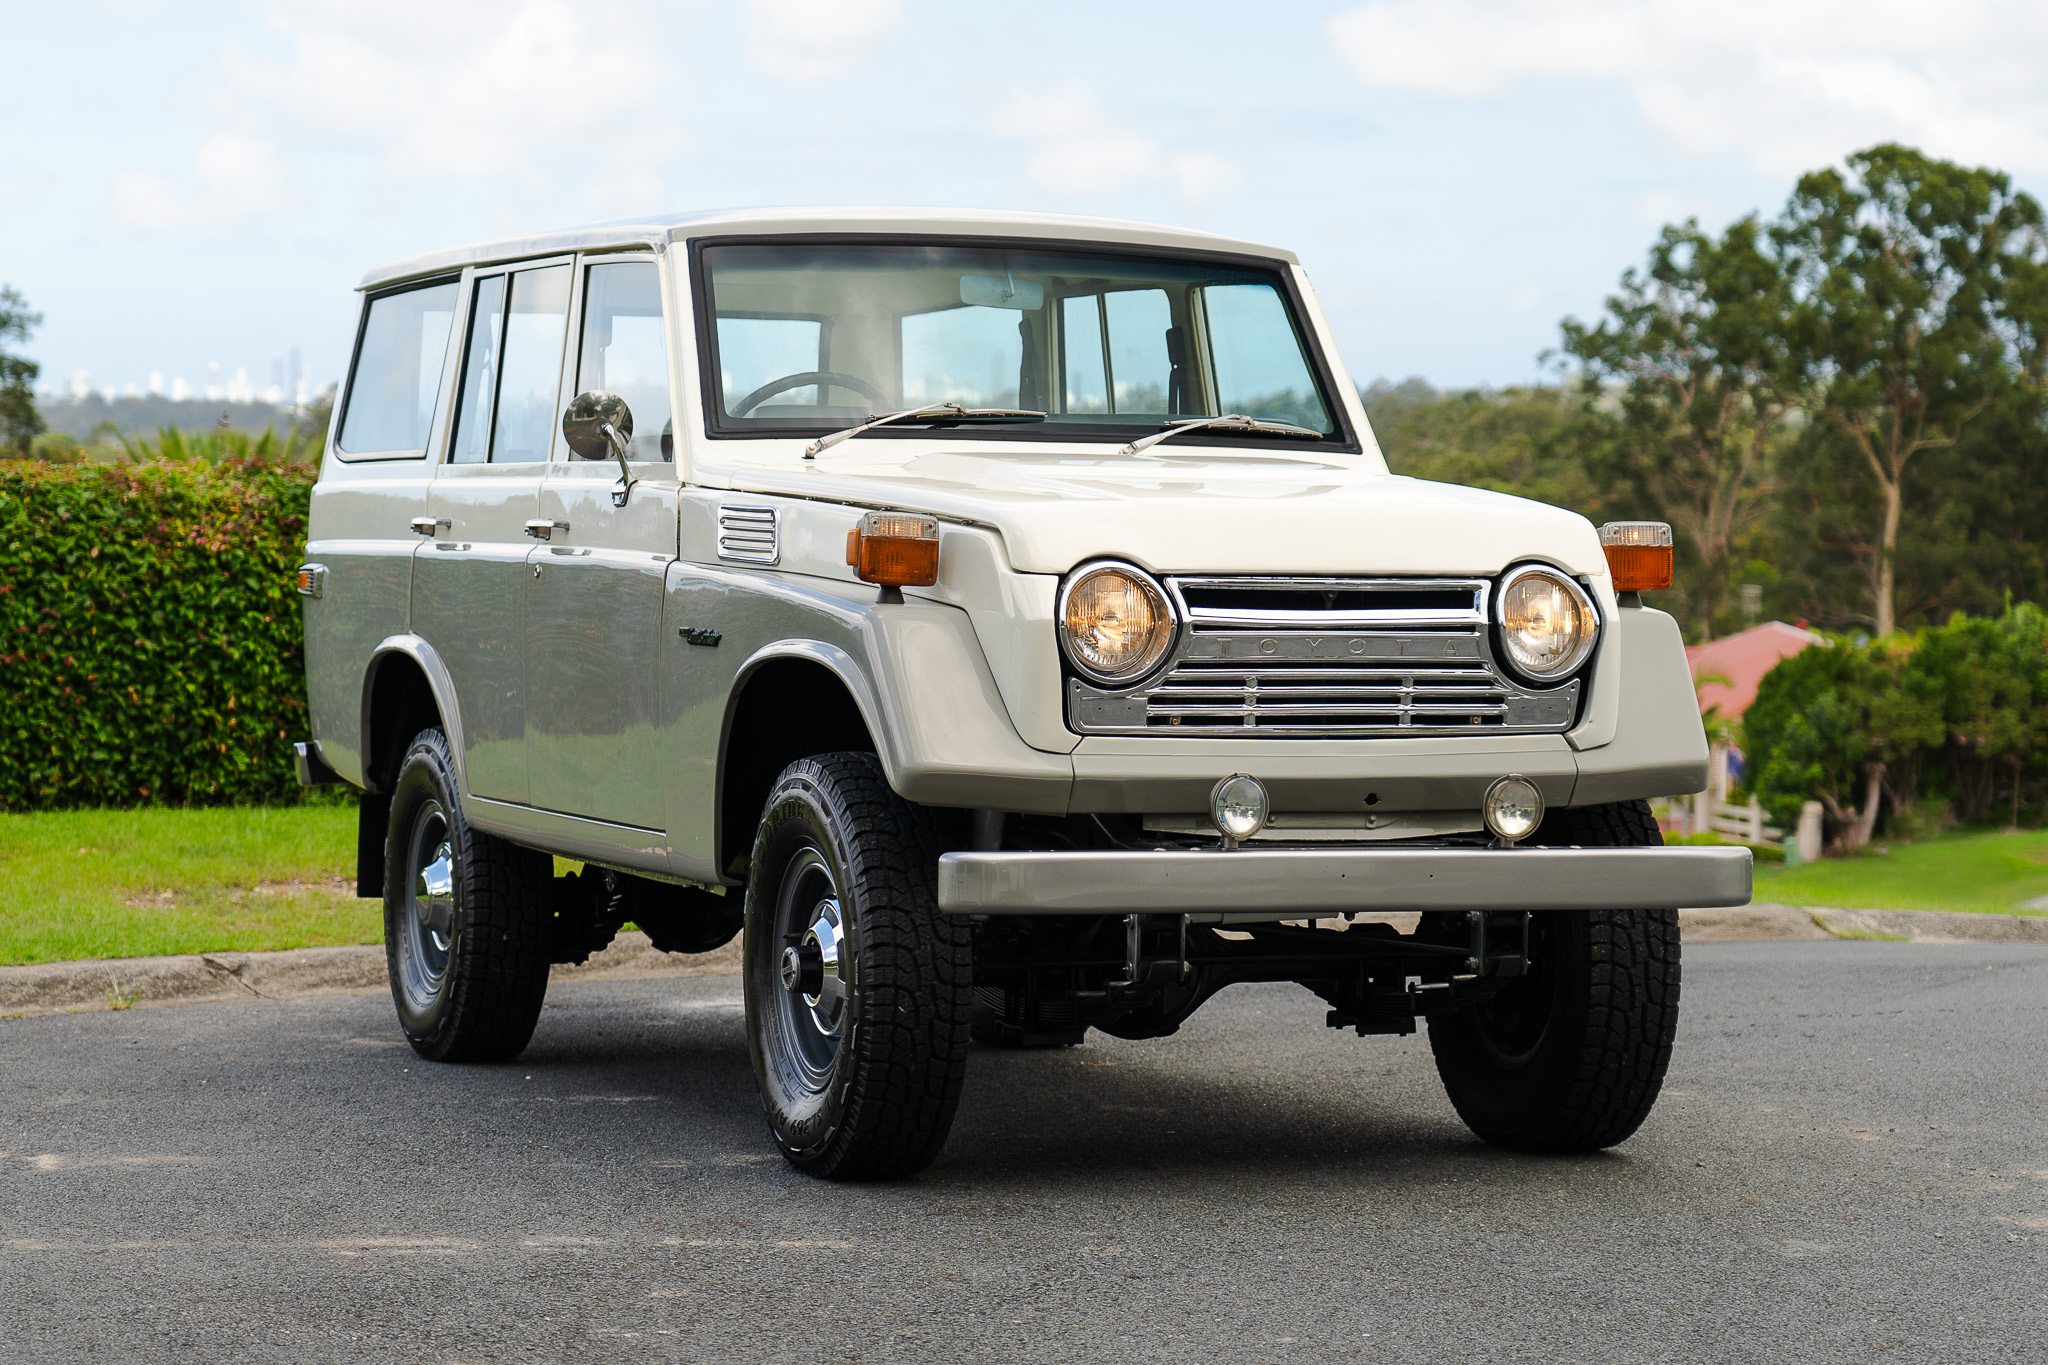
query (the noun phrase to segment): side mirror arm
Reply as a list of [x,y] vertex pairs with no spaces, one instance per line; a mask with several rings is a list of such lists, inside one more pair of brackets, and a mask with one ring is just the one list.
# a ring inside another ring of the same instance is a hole
[[614,424],[608,421],[602,424],[602,430],[619,465],[620,479],[610,494],[614,508],[626,507],[634,480],[630,473],[627,454],[628,447],[627,442]]

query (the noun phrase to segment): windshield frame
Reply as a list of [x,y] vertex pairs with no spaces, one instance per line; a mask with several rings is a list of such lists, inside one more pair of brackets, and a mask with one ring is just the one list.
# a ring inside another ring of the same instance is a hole
[[[844,421],[793,422],[773,430],[721,426],[720,367],[705,256],[707,249],[732,245],[810,247],[911,245],[976,249],[1063,252],[1192,263],[1269,272],[1276,277],[1290,324],[1333,430],[1315,440],[1249,432],[1216,432],[1216,444],[1229,448],[1356,454],[1362,450],[1347,407],[1334,396],[1339,392],[1318,335],[1312,326],[1290,262],[1278,258],[1189,248],[1112,243],[1088,238],[1056,238],[950,233],[756,233],[691,238],[688,243],[690,313],[695,331],[704,437],[710,441],[773,440],[804,442],[845,429]],[[1086,423],[1064,418],[1058,422],[972,425],[891,424],[862,433],[861,440],[1021,441],[1043,444],[1123,443],[1170,428],[1173,423]]]

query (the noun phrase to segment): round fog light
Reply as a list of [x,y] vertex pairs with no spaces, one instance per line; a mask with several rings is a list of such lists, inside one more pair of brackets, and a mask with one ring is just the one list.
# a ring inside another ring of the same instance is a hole
[[1258,780],[1248,775],[1239,774],[1221,779],[1212,790],[1211,803],[1212,818],[1223,837],[1226,848],[1234,848],[1237,843],[1253,836],[1263,828],[1269,816],[1269,801],[1267,791]]
[[1542,822],[1545,804],[1540,792],[1533,782],[1517,773],[1499,779],[1489,787],[1483,799],[1482,814],[1487,827],[1503,842],[1511,845],[1533,834]]

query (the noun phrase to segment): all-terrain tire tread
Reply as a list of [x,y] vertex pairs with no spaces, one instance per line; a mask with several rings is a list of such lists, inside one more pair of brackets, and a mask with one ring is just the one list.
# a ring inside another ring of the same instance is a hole
[[971,931],[938,909],[936,875],[942,844],[931,812],[907,802],[892,790],[875,755],[843,751],[801,760],[787,769],[768,800],[771,811],[792,780],[811,784],[845,834],[848,863],[842,894],[865,909],[862,978],[857,985],[852,1079],[845,1116],[824,1154],[805,1166],[814,1174],[842,1180],[870,1180],[904,1176],[922,1169],[938,1155],[950,1130],[964,1085],[972,1015]]
[[[1562,1091],[1535,1123],[1505,1129],[1463,1104],[1443,1046],[1436,1049],[1438,1067],[1460,1116],[1485,1140],[1525,1151],[1582,1152],[1614,1146],[1634,1133],[1653,1107],[1666,1075],[1676,1034],[1681,986],[1680,929],[1675,909],[1556,912],[1583,916],[1587,930],[1588,999],[1576,1060]],[[1605,847],[1661,845],[1662,834],[1646,801],[1633,800],[1552,812],[1537,837],[1542,844]]]
[[[429,1039],[413,1039],[415,1049],[430,1059],[451,1062],[500,1062],[514,1059],[529,1043],[543,1006],[552,954],[553,916],[550,896],[553,868],[550,857],[468,826],[451,783],[455,768],[447,738],[440,728],[423,730],[408,749],[407,764],[423,749],[429,750],[452,787],[442,797],[459,854],[461,882],[458,893],[464,919],[457,961],[451,964],[448,1022]],[[395,840],[386,860],[394,868],[402,861]],[[387,933],[387,950],[396,974],[395,946]]]

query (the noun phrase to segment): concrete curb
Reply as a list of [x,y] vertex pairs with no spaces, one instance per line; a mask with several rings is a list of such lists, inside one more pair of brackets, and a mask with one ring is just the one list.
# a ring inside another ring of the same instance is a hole
[[[0,1019],[160,1005],[361,994],[388,991],[385,954],[381,945],[298,949],[274,952],[231,952],[0,967]],[[669,955],[656,950],[643,933],[627,932],[585,964],[552,968],[550,982],[729,973],[739,969],[738,940],[707,954]]]
[[1731,909],[1688,909],[1680,912],[1684,942],[1780,940],[1865,939],[1942,942],[2048,943],[2048,917],[1965,912],[1872,910],[1788,906],[1762,903]]
[[[388,991],[384,949],[380,946],[297,949],[277,952],[233,952],[0,967],[0,1019],[160,1005],[361,994]],[[1692,909],[1679,912],[1686,943],[1783,940],[1884,939],[1935,942],[2048,943],[2048,917],[1927,911],[1879,911],[1755,904],[1733,909]],[[672,955],[657,951],[644,935],[631,931],[585,964],[552,968],[551,982],[727,974],[740,970],[738,940],[708,954]]]

